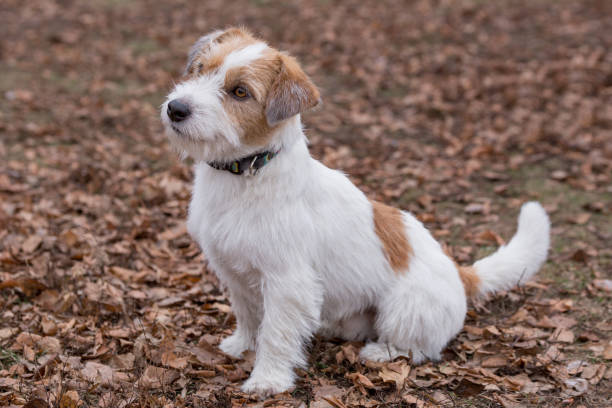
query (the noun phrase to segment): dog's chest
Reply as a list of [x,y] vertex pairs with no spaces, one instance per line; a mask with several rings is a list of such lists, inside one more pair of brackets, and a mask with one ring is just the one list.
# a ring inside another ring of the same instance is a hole
[[193,238],[197,240],[207,257],[231,259],[234,264],[241,260],[250,258],[254,241],[257,241],[257,237],[262,235],[261,227],[254,216],[248,212],[240,211],[230,206],[221,210],[217,207],[208,205],[204,203],[192,202],[191,208],[187,223],[189,231]]
[[231,263],[231,267],[238,272],[245,272],[261,268],[264,261],[274,259],[280,247],[291,240],[292,231],[295,230],[294,220],[288,220],[287,212],[291,211],[286,204],[282,206],[275,206],[276,202],[247,194],[227,194],[222,189],[202,188],[196,181],[189,210],[189,215],[187,223],[188,229],[193,238],[198,241],[207,258],[217,258],[225,264]]

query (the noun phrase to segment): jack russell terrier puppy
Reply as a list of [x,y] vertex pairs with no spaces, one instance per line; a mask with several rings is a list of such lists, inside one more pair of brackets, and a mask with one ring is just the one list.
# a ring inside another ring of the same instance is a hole
[[237,323],[236,331],[219,345],[222,351],[237,358],[246,350],[257,351],[253,370],[242,391],[268,395],[288,390],[295,383],[294,367],[306,365],[305,347],[314,333],[367,342],[359,354],[362,359],[385,361],[408,355],[414,364],[439,359],[442,349],[463,328],[467,298],[509,288],[523,283],[536,273],[546,258],[549,245],[549,218],[540,204],[531,201],[521,207],[516,234],[509,243],[472,266],[458,267],[421,223],[411,214],[368,199],[343,173],[328,168],[310,156],[299,114],[321,103],[319,92],[294,58],[273,48],[241,28],[232,28],[202,36],[190,50],[183,80],[171,91],[161,109],[161,117],[172,146],[195,160],[195,179],[187,224],[189,233],[199,243],[211,268],[228,291]]

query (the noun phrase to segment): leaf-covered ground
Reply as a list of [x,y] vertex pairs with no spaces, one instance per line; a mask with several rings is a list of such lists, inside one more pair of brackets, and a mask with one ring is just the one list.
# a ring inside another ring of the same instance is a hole
[[[454,406],[501,407],[538,406],[609,407],[611,395],[612,185],[612,2],[605,0],[428,0],[178,1],[93,1],[3,0],[0,4],[0,406],[120,407],[229,406],[393,407]],[[464,330],[450,343],[441,362],[414,367],[403,359],[390,364],[364,364],[355,359],[359,344],[313,339],[310,362],[295,390],[263,403],[239,392],[239,385],[251,371],[253,356],[237,361],[218,353],[216,345],[235,325],[227,298],[206,266],[206,259],[184,230],[191,170],[168,149],[158,117],[158,107],[181,70],[187,48],[200,35],[215,28],[239,24],[247,26],[276,46],[294,53],[321,88],[325,105],[305,118],[313,155],[332,167],[343,169],[368,195],[416,213],[462,264],[475,261],[512,235],[520,203],[537,198],[550,212],[553,224],[550,258],[534,283],[471,305]]]

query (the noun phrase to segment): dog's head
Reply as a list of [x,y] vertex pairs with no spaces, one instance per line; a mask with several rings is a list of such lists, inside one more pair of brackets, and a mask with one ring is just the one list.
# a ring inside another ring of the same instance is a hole
[[295,59],[270,47],[264,42],[255,38],[244,29],[232,28],[223,31],[216,31],[200,38],[190,50],[183,80],[175,86],[162,106],[161,115],[168,136],[173,146],[197,160],[212,161],[234,160],[258,151],[283,147],[279,130],[299,114],[319,104],[320,98],[318,90],[299,66]]

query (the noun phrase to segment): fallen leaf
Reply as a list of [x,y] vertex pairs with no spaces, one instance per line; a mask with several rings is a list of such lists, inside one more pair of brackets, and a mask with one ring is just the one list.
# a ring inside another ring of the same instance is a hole
[[360,373],[353,373],[351,374],[347,374],[347,378],[351,379],[356,386],[362,390],[362,393],[365,393],[364,388],[374,389],[375,387],[371,380],[367,378],[367,377]]
[[331,407],[340,408],[345,408],[344,404],[339,400],[345,392],[342,389],[336,386],[332,385],[325,385],[323,386],[318,386],[313,388],[312,392],[314,396],[310,406],[313,408],[327,408]]
[[579,225],[583,225],[587,223],[590,219],[591,217],[591,213],[588,213],[584,212],[586,213],[581,213],[570,219],[570,221],[574,223]]
[[19,288],[25,295],[29,297],[33,296],[42,290],[46,289],[46,286],[42,283],[35,279],[29,278],[19,278],[12,280],[7,280],[0,283],[0,289],[13,288]]
[[37,342],[37,346],[45,353],[61,353],[62,349],[59,339],[49,336],[47,336],[42,338]]
[[4,328],[0,329],[0,341],[5,340],[13,336],[19,332],[19,329],[17,328]]
[[64,393],[61,397],[60,404],[60,408],[78,408],[81,404],[82,406],[82,402],[77,392],[73,390],[69,390]]
[[458,395],[464,398],[467,398],[478,394],[484,390],[484,385],[474,382],[465,378],[464,377],[453,391]]
[[499,355],[495,356],[492,356],[484,359],[480,364],[482,367],[489,368],[493,368],[506,366],[508,363],[508,361],[506,357]]
[[179,373],[177,371],[154,366],[147,366],[143,374],[139,380],[138,379],[138,384],[143,387],[149,389],[158,388],[166,386],[173,382],[179,377]]
[[566,343],[573,343],[575,338],[575,335],[573,331],[568,329],[559,328],[550,336],[549,341],[554,341]]
[[589,388],[589,384],[586,379],[580,378],[569,378],[564,381],[564,385],[572,390],[572,396],[576,396],[584,394]]
[[162,364],[169,367],[180,370],[185,369],[187,366],[188,357],[178,357],[175,353],[171,351],[166,352],[162,353],[161,360]]
[[106,365],[91,361],[89,361],[81,371],[83,378],[94,383],[109,384],[113,383],[113,377],[114,373],[112,368]]
[[410,366],[404,361],[400,361],[388,364],[382,368],[382,369],[379,373],[379,377],[386,383],[391,383],[395,384],[395,388],[398,390],[402,389],[407,378],[410,372]]
[[612,342],[606,345],[603,352],[603,358],[607,359],[608,360],[612,360]]
[[36,399],[29,400],[24,406],[23,404],[23,408],[49,408],[49,406],[46,401],[39,398],[34,398]]
[[24,253],[29,254],[35,251],[42,242],[42,237],[37,235],[31,235],[24,241],[21,248]]

